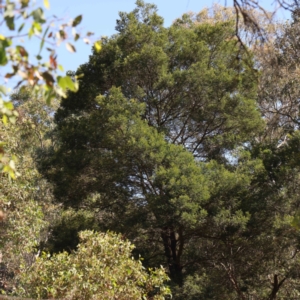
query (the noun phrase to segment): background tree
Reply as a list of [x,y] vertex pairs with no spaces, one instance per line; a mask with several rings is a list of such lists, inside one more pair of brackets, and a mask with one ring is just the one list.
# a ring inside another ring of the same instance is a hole
[[[242,51],[235,35],[234,21],[230,18],[213,22],[202,12],[196,18],[186,14],[169,28],[162,27],[163,21],[156,13],[155,7],[138,1],[136,10],[130,13],[121,13],[117,25],[118,34],[103,40],[101,53],[94,52],[87,64],[81,66],[75,74],[83,75],[80,80],[81,90],[75,94],[71,92],[62,102],[55,116],[58,145],[48,150],[41,162],[41,170],[54,185],[55,198],[67,208],[91,210],[100,229],[112,229],[122,233],[137,245],[136,253],[142,253],[146,266],[164,264],[168,269],[175,298],[200,299],[248,299],[274,299],[279,296],[298,297],[298,234],[290,225],[298,205],[296,197],[289,197],[284,191],[288,184],[284,179],[285,169],[278,168],[279,181],[273,177],[273,164],[278,154],[270,145],[257,143],[265,129],[257,100],[259,73],[254,68],[256,61],[251,60],[250,49]],[[68,249],[69,244],[60,245],[61,249]]]

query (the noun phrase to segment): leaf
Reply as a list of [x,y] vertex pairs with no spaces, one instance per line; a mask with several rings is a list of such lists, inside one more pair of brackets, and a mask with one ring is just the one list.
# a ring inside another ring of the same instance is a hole
[[4,102],[4,107],[10,110],[13,110],[14,106],[13,106],[12,102]]
[[38,34],[42,32],[42,27],[40,23],[38,22],[33,22],[32,28],[34,32],[34,33]]
[[82,15],[78,15],[73,21],[72,26],[74,27],[81,23],[82,19]]
[[55,70],[57,67],[57,65],[56,56],[50,55],[50,64]]
[[64,90],[68,89],[74,92],[76,92],[78,89],[78,84],[72,81],[71,77],[67,76],[63,77],[59,76],[57,78],[58,85]]
[[4,114],[2,117],[2,121],[4,125],[7,125],[8,121],[8,119],[7,115]]
[[28,57],[28,53],[24,47],[19,45],[17,46],[16,47],[17,51],[19,52],[22,57]]
[[39,54],[40,54],[43,48],[45,42],[45,38],[47,34],[47,33],[49,30],[49,26],[48,26],[44,33],[44,34],[41,41],[40,46]]
[[24,8],[28,6],[30,0],[21,0],[22,8]]
[[66,47],[68,51],[72,52],[76,52],[76,48],[70,43],[66,43]]
[[0,93],[3,93],[1,94],[6,95],[7,91],[6,87],[2,85],[0,85]]
[[35,22],[40,23],[40,24],[45,23],[45,19],[44,16],[43,11],[40,7],[38,8],[31,13],[32,16]]
[[64,69],[62,65],[58,65],[58,69],[62,72],[64,71]]
[[8,17],[5,17],[6,24],[9,29],[13,31],[14,30],[15,30],[14,16],[12,17],[6,16]]
[[7,73],[5,76],[5,78],[9,78],[13,77],[16,73]]
[[99,53],[100,52],[102,47],[101,42],[102,41],[98,41],[96,42],[95,42],[94,46],[97,53]]
[[14,116],[10,116],[9,119],[10,123],[15,124],[16,122],[16,117]]
[[44,79],[46,82],[46,83],[49,87],[53,87],[53,84],[55,81],[53,77],[50,73],[46,71],[47,72],[44,72],[41,74]]
[[8,17],[12,17],[10,18],[14,17],[15,13],[14,11],[15,7],[15,3],[8,1],[7,1],[8,3],[4,6],[5,8],[4,16],[5,18]]
[[21,32],[25,25],[25,23],[22,23],[19,28],[18,31],[19,32]]
[[50,7],[50,5],[48,0],[44,0],[44,5],[48,10]]
[[0,45],[0,65],[6,65],[8,61],[7,58],[5,49],[2,47],[1,46],[1,42]]

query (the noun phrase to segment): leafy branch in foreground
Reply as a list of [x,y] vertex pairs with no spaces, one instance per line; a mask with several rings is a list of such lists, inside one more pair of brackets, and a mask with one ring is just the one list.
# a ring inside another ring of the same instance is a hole
[[[31,0],[20,0],[14,1],[6,0],[0,2],[1,27],[0,42],[0,63],[1,71],[0,75],[6,82],[10,81],[19,88],[26,86],[30,86],[35,93],[43,97],[48,105],[57,95],[65,97],[67,89],[75,93],[78,89],[78,83],[75,76],[72,80],[69,76],[59,76],[57,71],[63,71],[63,66],[59,64],[56,53],[56,49],[61,43],[65,44],[67,49],[71,52],[75,52],[77,48],[71,43],[72,39],[75,42],[81,38],[81,34],[75,28],[81,23],[82,15],[80,15],[66,23],[61,19],[54,16],[46,18],[43,7]],[[18,115],[11,102],[5,101],[8,91],[5,85],[0,85],[0,113],[4,124],[10,122],[14,124]],[[9,174],[11,178],[15,178],[15,169],[13,158],[8,156],[4,150],[5,142],[0,142],[0,169]],[[25,42],[33,43],[33,38],[40,40],[36,55],[31,55],[31,50],[25,48]],[[83,39],[86,43],[90,43],[89,37],[94,33],[88,32]],[[49,9],[50,6],[48,0],[43,1],[45,8]],[[100,43],[96,41],[97,49],[101,49]],[[46,48],[47,52],[44,54],[43,49]]]

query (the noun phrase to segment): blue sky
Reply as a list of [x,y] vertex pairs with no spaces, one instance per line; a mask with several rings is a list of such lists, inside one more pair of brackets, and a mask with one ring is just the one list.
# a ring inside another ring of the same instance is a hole
[[[67,22],[79,15],[83,15],[83,19],[78,28],[80,32],[85,33],[88,31],[94,32],[93,40],[97,40],[100,36],[109,36],[115,33],[115,26],[119,11],[131,12],[135,7],[135,0],[49,0],[50,6],[50,10],[45,10],[45,15],[48,17],[55,15],[63,19],[62,22]],[[215,3],[231,6],[233,0],[219,0],[215,1],[211,0],[145,0],[145,2],[155,3],[157,7],[159,15],[163,17],[165,21],[165,26],[170,26],[174,20],[189,11],[198,12],[205,7],[210,7]],[[75,45],[77,50],[76,53],[70,53],[63,44],[57,48],[58,59],[58,63],[64,66],[64,73],[69,70],[74,71],[82,64],[88,61],[91,50],[91,45],[87,45],[82,40],[78,40]],[[29,53],[30,61],[39,53],[40,40],[35,37],[30,40],[19,41],[15,40],[16,44],[22,42]],[[271,0],[260,0],[260,4],[268,10],[274,10],[274,2]],[[7,87],[13,88],[20,78],[13,78],[6,83]],[[2,79],[7,72],[11,72],[11,68],[5,67],[0,69],[0,78]],[[281,9],[278,14],[279,18],[284,19],[289,18],[289,14]],[[42,54],[44,61],[48,59],[49,53],[45,49]],[[43,6],[43,0],[36,0],[36,6]]]
[[[46,14],[54,14],[58,16],[63,17],[67,20],[81,14],[83,15],[83,20],[79,27],[82,32],[91,31],[95,33],[95,38],[105,35],[109,36],[115,33],[115,24],[118,17],[118,12],[121,11],[131,12],[135,7],[135,0],[50,0],[50,9]],[[198,12],[205,7],[211,7],[213,3],[217,3],[230,6],[232,0],[221,0],[217,1],[207,0],[149,0],[148,2],[156,4],[158,8],[158,12],[165,20],[165,26],[171,25],[173,21],[184,13],[188,11]],[[77,52],[72,54],[67,51],[63,46],[58,51],[58,60],[63,64],[65,71],[70,70],[76,70],[79,65],[88,61],[88,58],[91,52],[91,46],[87,45],[80,41],[76,43]],[[261,0],[262,5],[268,9],[274,8],[273,0]],[[287,13],[279,12],[279,18],[286,18]]]
[[[115,33],[115,26],[119,11],[131,12],[135,7],[135,0],[50,0],[50,12],[60,16],[64,16],[67,20],[80,14],[83,14],[83,20],[79,27],[82,32],[91,31],[95,33],[94,37],[109,36]],[[206,0],[152,0],[146,1],[157,5],[159,14],[164,17],[166,26],[171,25],[173,21],[187,11],[200,11],[203,7],[212,5],[212,1]],[[74,54],[70,54],[64,49],[59,50],[59,60],[63,62],[65,70],[75,70],[81,64],[87,61],[92,48],[82,42],[77,42],[76,47],[78,52]]]

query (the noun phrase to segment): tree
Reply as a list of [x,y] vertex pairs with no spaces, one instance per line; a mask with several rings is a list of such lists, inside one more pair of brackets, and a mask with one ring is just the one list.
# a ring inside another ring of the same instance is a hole
[[[197,24],[188,14],[178,20],[169,28],[164,28],[162,19],[156,14],[155,7],[139,2],[137,9],[130,13],[121,13],[117,24],[118,34],[102,41],[102,51],[93,53],[89,62],[78,69],[75,75],[85,75],[79,80],[82,88],[77,94],[71,93],[63,100],[55,118],[57,126],[57,147],[51,147],[39,166],[45,175],[55,186],[55,194],[57,201],[67,207],[89,210],[94,213],[94,219],[103,230],[110,229],[121,232],[137,245],[136,252],[145,256],[145,265],[165,264],[171,277],[175,296],[193,299],[191,293],[185,294],[201,277],[202,285],[195,293],[195,299],[244,297],[251,295],[266,297],[274,290],[262,279],[275,272],[274,255],[281,261],[286,261],[287,255],[296,242],[293,233],[286,244],[280,243],[279,248],[287,251],[274,253],[275,245],[266,236],[275,236],[274,214],[271,210],[277,191],[270,193],[269,181],[261,155],[253,158],[238,148],[247,148],[262,130],[264,124],[256,105],[256,87],[257,77],[248,53],[241,51],[234,33],[234,23],[230,20],[210,22],[199,13]],[[284,219],[291,211],[292,204],[281,212],[279,219]],[[288,230],[287,221],[282,223],[280,232],[283,236]],[[293,259],[292,267],[287,266],[286,275],[298,263]],[[69,249],[66,243],[61,249]],[[260,264],[263,257],[266,264]]]
[[109,233],[103,234],[90,231],[84,231],[80,233],[81,241],[76,251],[70,254],[64,252],[50,257],[45,254],[41,257],[27,270],[21,274],[20,281],[19,294],[26,297],[43,298],[48,298],[50,297],[68,299],[121,299],[165,299],[165,296],[170,296],[170,291],[164,284],[168,278],[162,268],[154,270],[150,268],[149,272],[144,269],[140,260],[134,260],[131,256],[131,252],[134,247],[131,243],[125,240],[119,235]]
[[49,233],[47,229],[51,220],[55,220],[54,216],[57,209],[51,202],[52,198],[51,188],[40,175],[35,165],[36,149],[51,144],[50,136],[46,136],[46,131],[50,129],[53,124],[53,114],[55,105],[58,101],[52,100],[52,108],[47,106],[43,98],[36,96],[29,87],[27,90],[22,89],[11,95],[11,100],[16,110],[18,111],[19,117],[15,124],[1,124],[1,138],[7,141],[6,150],[9,155],[13,155],[18,164],[18,177],[14,180],[2,174],[1,181],[1,195],[0,208],[7,217],[1,222],[0,235],[1,267],[2,272],[0,276],[1,288],[1,293],[8,293],[14,290],[16,283],[16,275],[21,265],[31,265],[35,258],[41,250],[41,246],[48,237]]
[[[93,51],[89,62],[79,68],[74,75],[81,75],[80,82],[82,89],[76,94],[71,92],[63,99],[55,116],[57,144],[45,151],[40,161],[40,170],[53,185],[56,201],[64,206],[66,213],[78,210],[79,217],[84,209],[88,216],[82,219],[82,225],[120,232],[136,244],[135,255],[142,254],[145,266],[165,265],[171,280],[171,288],[175,299],[275,299],[279,297],[299,298],[299,285],[298,232],[291,225],[298,208],[298,160],[299,134],[294,130],[287,145],[279,147],[284,122],[274,122],[273,131],[280,133],[265,139],[272,125],[266,117],[265,108],[280,99],[272,87],[281,85],[287,78],[277,78],[272,72],[271,59],[262,60],[251,54],[251,49],[241,48],[235,34],[234,20],[228,12],[218,11],[215,18],[204,11],[196,15],[185,15],[169,28],[163,27],[163,20],[157,14],[154,6],[137,1],[137,9],[130,13],[121,13],[117,25],[118,33],[110,38],[103,39],[101,53]],[[74,239],[63,244],[63,234],[54,235],[49,247],[55,251],[68,250],[78,242],[74,231],[80,228],[80,218],[76,217],[76,227],[70,223]],[[270,38],[267,50],[274,50],[281,42]],[[268,102],[261,101],[268,91],[272,92]],[[55,227],[56,233],[63,233],[59,223]],[[64,218],[60,225],[65,226],[68,219]]]

